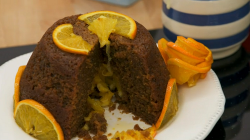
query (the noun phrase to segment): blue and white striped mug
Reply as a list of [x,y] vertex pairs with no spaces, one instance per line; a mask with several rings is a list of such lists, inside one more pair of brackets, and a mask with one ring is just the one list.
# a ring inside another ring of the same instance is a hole
[[165,35],[169,41],[175,42],[177,36],[180,35],[186,37],[190,37],[202,43],[208,47],[212,51],[214,59],[218,59],[226,57],[232,54],[237,51],[240,47],[242,42],[246,39],[248,35],[248,31],[250,23],[250,0],[163,0],[162,9],[162,15],[163,29]]

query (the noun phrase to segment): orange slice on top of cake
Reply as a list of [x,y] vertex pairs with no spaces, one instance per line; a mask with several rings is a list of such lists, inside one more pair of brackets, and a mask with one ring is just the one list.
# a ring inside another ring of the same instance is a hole
[[74,53],[80,54],[84,54],[87,55],[93,46],[92,46],[84,40],[83,41],[82,37],[73,33],[73,26],[70,24],[62,24],[55,28],[55,29],[53,32],[53,40],[56,45],[61,49],[64,51]]
[[[114,26],[114,28],[112,28],[112,32],[116,34],[118,34],[131,39],[134,39],[136,35],[137,31],[137,27],[135,21],[131,18],[127,16],[120,13],[115,12],[111,11],[97,11],[85,14],[84,14],[78,17],[78,19],[82,20],[88,24],[90,25],[97,20],[101,20],[105,18],[110,21],[103,22],[99,25],[101,26],[90,27],[93,28],[96,28],[96,32],[101,29],[105,26]],[[93,30],[92,28],[92,30],[90,29],[92,32]],[[105,25],[108,24],[110,25]]]

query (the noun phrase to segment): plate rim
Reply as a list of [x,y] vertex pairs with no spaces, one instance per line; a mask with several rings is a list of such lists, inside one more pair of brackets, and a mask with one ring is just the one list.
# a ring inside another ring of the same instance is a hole
[[[193,139],[196,140],[198,140],[206,138],[213,128],[224,112],[225,108],[224,108],[226,100],[221,85],[217,76],[215,72],[211,69],[210,72],[212,73],[213,79],[216,84],[214,85],[216,85],[217,93],[218,94],[220,98],[217,99],[217,101],[219,105],[213,116],[212,116],[208,122],[209,122],[205,127],[201,133]],[[208,126],[209,124],[210,126],[210,127]]]

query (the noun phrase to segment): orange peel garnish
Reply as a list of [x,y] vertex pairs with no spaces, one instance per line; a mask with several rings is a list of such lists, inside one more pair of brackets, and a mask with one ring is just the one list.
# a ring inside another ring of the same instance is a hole
[[168,49],[172,51],[171,53],[174,54],[180,59],[194,65],[198,64],[204,61],[206,59],[199,57],[198,57],[190,53],[184,49],[172,42],[169,42],[167,43]]
[[167,54],[167,45],[168,41],[163,38],[159,40],[158,43],[158,47],[163,58],[165,63],[167,63],[167,61],[169,58]]
[[160,116],[155,125],[156,129],[162,128],[161,127],[169,122],[175,115],[178,110],[178,97],[177,92],[178,92],[176,83],[176,79],[171,78],[168,82],[166,90],[165,99],[164,98],[163,108]]
[[188,82],[188,85],[191,86],[195,85],[195,84],[200,77],[201,79],[201,75],[202,75],[202,79],[204,79],[206,75],[205,75],[211,68],[211,66],[203,67],[202,68],[195,66],[192,65],[177,58],[172,58],[168,60],[167,67],[170,73],[172,78],[176,78],[178,84],[183,84],[187,82]]
[[20,99],[19,100],[20,94],[20,90],[19,85],[21,78],[22,75],[24,70],[25,70],[26,65],[21,66],[19,67],[15,78],[14,89],[14,96],[13,94],[14,103],[13,107],[15,111],[15,109],[16,107]]
[[184,61],[177,58],[172,58],[170,59],[169,59],[167,64],[170,65],[175,65],[181,68],[187,69],[193,71],[197,73],[205,73],[209,71],[211,67],[212,66],[200,67],[194,66]]
[[213,62],[212,53],[207,47],[191,38],[187,38],[187,39],[181,36],[178,36],[176,41],[175,43],[171,42],[168,42],[164,39],[160,39],[158,42],[159,50],[164,59],[165,62],[172,78],[176,78],[177,83],[180,84],[188,83],[188,86],[193,86],[197,83],[198,79],[203,79],[206,77],[207,73],[211,68],[211,66]]
[[175,42],[176,45],[180,46],[185,50],[190,53],[196,56],[204,58],[202,57],[205,57],[207,54],[207,50],[202,47],[201,45],[196,42],[194,41],[196,40],[191,40],[187,39],[182,36],[177,36],[177,40]]

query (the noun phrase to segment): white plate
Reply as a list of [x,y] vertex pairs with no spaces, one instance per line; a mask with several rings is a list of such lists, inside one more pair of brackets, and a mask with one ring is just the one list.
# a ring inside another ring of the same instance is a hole
[[[172,122],[165,126],[157,132],[157,136],[155,138],[158,140],[164,140],[168,139],[175,140],[201,140],[205,138],[210,132],[218,120],[221,116],[224,110],[225,98],[223,93],[218,79],[215,73],[210,69],[206,78],[198,82],[196,86],[189,88],[186,86],[178,86],[179,102],[179,109],[177,115],[173,118]],[[11,140],[15,140],[19,139],[24,140],[32,140],[33,138],[29,136],[20,129],[16,124],[13,118],[13,101],[12,97],[14,92],[14,81],[17,70],[20,65],[26,65],[31,53],[29,53],[13,59],[7,62],[0,67],[0,113],[1,111],[0,120],[0,139]],[[139,121],[134,122],[130,114],[120,114],[118,110],[115,110],[113,116],[112,113],[104,113],[108,121],[108,132],[113,134],[117,130],[124,130],[133,128],[134,124],[138,123],[143,129],[149,126]],[[117,121],[120,116],[121,120]]]

